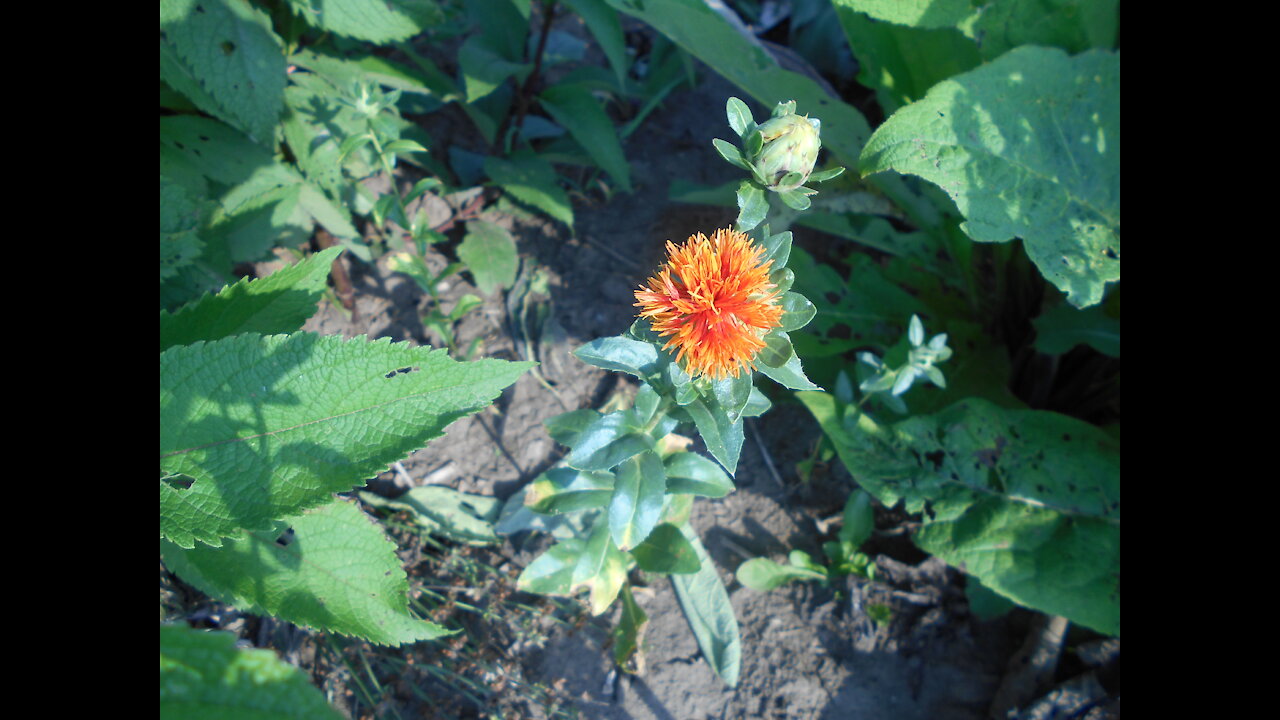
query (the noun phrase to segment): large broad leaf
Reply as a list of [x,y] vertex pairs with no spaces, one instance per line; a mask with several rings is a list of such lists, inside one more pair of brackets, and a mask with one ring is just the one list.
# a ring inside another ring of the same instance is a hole
[[171,315],[165,310],[160,313],[160,351],[175,345],[187,345],[200,340],[211,341],[242,333],[276,334],[297,331],[314,312],[323,293],[331,264],[342,249],[330,248],[292,266],[280,270],[265,278],[256,280],[244,279],[214,295],[209,295]]
[[1024,605],[1066,618],[1104,633],[1119,635],[1120,512],[1119,497],[1119,444],[1098,428],[1066,416],[1045,411],[1007,410],[981,400],[966,400],[932,416],[915,417],[886,428],[861,415],[845,420],[833,396],[805,391],[796,394],[818,420],[855,480],[889,507],[903,500],[907,512],[922,513],[923,525],[913,539],[922,548],[981,580],[987,587]]
[[242,539],[228,539],[220,549],[203,545],[187,550],[162,540],[162,556],[168,568],[212,597],[252,613],[278,617],[301,626],[358,637],[383,645],[397,645],[449,634],[447,628],[413,617],[408,610],[408,582],[392,543],[381,528],[349,501],[335,500],[326,505],[283,520],[280,526],[292,527],[294,534],[287,544],[280,543],[281,529],[248,532]]
[[923,177],[946,191],[967,219],[962,228],[974,241],[1005,242],[1019,236],[1041,273],[1064,292],[1077,308],[1100,302],[1107,282],[1120,278],[1120,54],[1095,50],[1071,58],[1056,48],[1021,47],[984,66],[936,85],[922,100],[900,110],[880,127],[865,147],[860,163],[864,175],[890,169]]
[[167,477],[161,481],[161,535],[186,548],[197,540],[214,545],[243,529],[267,529],[273,520],[326,502],[332,492],[350,490],[441,434],[451,422],[485,407],[533,363],[487,359],[465,364],[450,359],[445,351],[414,348],[406,344],[298,333],[272,336],[244,335],[169,349],[160,356],[160,465]]
[[407,39],[442,21],[444,16],[436,0],[288,0],[295,12],[311,25],[336,34],[381,44]]
[[728,594],[720,578],[713,561],[691,528],[687,525],[680,528],[696,553],[700,568],[695,574],[672,575],[670,579],[678,600],[704,657],[715,672],[729,687],[736,687],[739,676],[741,657],[741,643],[739,629]]
[[[858,82],[875,90],[880,104],[886,113],[892,113],[902,106],[923,98],[929,89],[937,82],[977,66],[982,61],[977,44],[945,21],[935,28],[920,26],[913,27],[889,22],[876,22],[860,11],[862,6],[869,4],[860,0],[834,0],[835,9],[841,26],[860,67]],[[892,2],[890,8],[905,11],[913,4]],[[960,0],[961,10],[971,11],[969,0]],[[936,10],[938,3],[934,3],[928,10]]]
[[202,110],[243,130],[259,143],[270,147],[273,139],[273,131],[283,107],[283,92],[286,82],[286,65],[280,41],[273,31],[268,16],[248,3],[222,0],[162,0],[160,7],[160,66],[162,79],[190,99]]
[[191,629],[185,626],[160,626],[160,715],[161,719],[226,717],[313,720],[337,720],[342,717],[329,705],[303,672],[283,661],[269,650],[237,648],[235,634]]

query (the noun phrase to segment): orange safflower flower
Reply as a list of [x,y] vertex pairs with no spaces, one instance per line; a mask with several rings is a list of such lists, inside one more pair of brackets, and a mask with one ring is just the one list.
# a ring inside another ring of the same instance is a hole
[[654,331],[662,337],[670,337],[663,349],[677,348],[677,361],[687,360],[684,367],[691,376],[707,375],[716,380],[755,369],[754,358],[765,345],[763,338],[771,329],[779,325],[783,310],[778,304],[779,295],[768,278],[772,260],[761,263],[765,248],[754,244],[746,234],[722,228],[708,238],[701,232],[679,247],[667,241],[668,259],[655,276],[634,293],[641,311],[639,317],[648,318]]

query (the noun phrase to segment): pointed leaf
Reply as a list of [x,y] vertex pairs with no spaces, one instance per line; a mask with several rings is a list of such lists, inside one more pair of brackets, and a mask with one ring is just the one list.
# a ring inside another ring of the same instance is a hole
[[705,397],[694,401],[684,408],[692,418],[708,450],[731,474],[735,472],[744,438],[743,423],[731,421],[725,411],[715,399]]
[[726,112],[729,125],[740,138],[744,136],[748,129],[755,124],[752,114],[748,106],[741,100],[735,97],[730,97],[726,104]]
[[574,591],[583,586],[589,587],[589,609],[593,615],[600,615],[611,605],[626,580],[626,556],[612,542],[609,523],[600,521],[596,525],[581,555],[572,575]]
[[550,595],[572,595],[574,572],[586,548],[586,541],[570,538],[565,539],[554,545],[528,565],[519,576],[516,589],[526,592]]
[[455,362],[444,351],[413,348],[405,344],[299,333],[271,336],[249,334],[170,348],[160,356],[160,470],[195,479],[186,489],[161,483],[161,535],[186,548],[197,540],[211,544],[242,529],[266,529],[275,519],[327,502],[332,492],[350,490],[439,435],[453,421],[484,408],[533,363],[486,359],[470,363]]
[[643,541],[657,524],[663,508],[663,499],[666,489],[666,476],[662,461],[655,452],[648,451],[630,458],[618,468],[608,511],[609,524],[614,544],[621,550],[629,550]]
[[335,500],[325,505],[283,520],[282,525],[292,527],[295,535],[286,546],[277,542],[281,529],[250,532],[238,539],[226,539],[221,549],[203,545],[187,550],[161,540],[162,555],[167,567],[212,597],[254,614],[275,616],[301,626],[363,638],[380,645],[399,645],[450,634],[449,630],[411,615],[408,608],[408,581],[396,553],[396,545],[387,538],[384,531],[350,501]]
[[688,494],[714,498],[723,497],[736,490],[732,480],[719,465],[695,453],[682,451],[671,456],[665,462],[667,478],[667,492],[674,494]]
[[336,247],[327,249],[298,263],[256,280],[245,279],[225,288],[216,295],[207,295],[172,314],[162,310],[160,314],[160,351],[176,345],[187,345],[200,340],[211,341],[242,333],[276,334],[297,331],[316,310],[316,306],[323,295],[331,264],[342,250]]
[[557,123],[565,127],[592,158],[626,192],[632,192],[629,168],[613,123],[594,98],[589,88],[583,83],[557,85],[546,89],[539,96],[542,105]]
[[731,687],[736,687],[740,671],[741,653],[741,641],[738,625],[726,590],[711,558],[693,531],[686,525],[680,529],[694,549],[700,564],[699,571],[689,575],[672,575],[670,579],[681,607],[697,640],[703,656],[721,679]]
[[669,523],[662,523],[657,526],[643,543],[632,549],[631,553],[640,568],[648,572],[663,574],[689,574],[697,572],[701,566],[695,550],[677,526]]
[[583,429],[565,462],[573,468],[590,471],[608,471],[629,458],[654,448],[654,439],[650,434],[643,432],[643,423],[639,422],[632,411],[620,411],[599,417]]
[[563,467],[549,469],[531,483],[525,497],[525,505],[536,512],[554,514],[604,507],[608,505],[614,493],[614,474],[606,472],[588,472]]
[[768,209],[768,203],[763,190],[757,185],[748,180],[743,180],[737,191],[737,203],[739,210],[739,214],[736,224],[736,229],[741,232],[745,232],[754,228],[765,219]]

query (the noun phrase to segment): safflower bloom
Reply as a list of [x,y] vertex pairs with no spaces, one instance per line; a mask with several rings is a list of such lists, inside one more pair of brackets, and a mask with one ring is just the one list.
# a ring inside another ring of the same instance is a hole
[[717,380],[755,369],[754,358],[765,347],[764,336],[773,328],[779,326],[783,311],[775,285],[768,280],[772,260],[761,262],[765,248],[754,244],[746,234],[729,229],[716,230],[710,239],[700,232],[679,247],[667,241],[667,261],[649,281],[634,293],[641,311],[639,317],[648,318],[654,331],[662,337],[670,337],[663,349],[677,348],[677,359],[691,376],[706,375]]

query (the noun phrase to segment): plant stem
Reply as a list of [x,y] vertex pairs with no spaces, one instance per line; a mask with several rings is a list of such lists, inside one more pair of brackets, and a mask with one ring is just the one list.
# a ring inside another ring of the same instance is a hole
[[[534,67],[519,88],[516,100],[517,104],[513,123],[502,128],[499,134],[495,139],[501,141],[508,127],[520,128],[529,108],[530,95],[534,84],[540,75],[542,61],[551,26],[555,18],[556,0],[543,0],[543,21],[536,50],[533,57]],[[509,152],[511,148],[505,148]]]

